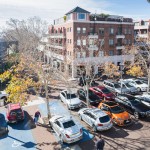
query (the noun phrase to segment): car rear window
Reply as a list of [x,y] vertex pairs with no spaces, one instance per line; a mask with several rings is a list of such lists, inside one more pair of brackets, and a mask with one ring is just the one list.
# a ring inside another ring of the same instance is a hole
[[77,95],[75,94],[67,94],[67,99],[70,99],[77,98]]
[[20,109],[14,109],[16,110],[11,110],[11,114],[15,114],[22,113],[22,110]]
[[109,121],[110,121],[110,119],[108,115],[105,116],[101,117],[100,116],[99,120],[101,123],[105,123]]
[[75,124],[71,119],[70,121],[64,122],[63,125],[64,128],[69,128],[75,125]]

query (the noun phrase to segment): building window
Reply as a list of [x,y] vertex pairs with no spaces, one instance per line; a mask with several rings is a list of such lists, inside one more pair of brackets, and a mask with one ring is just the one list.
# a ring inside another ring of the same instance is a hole
[[82,58],[85,58],[86,56],[86,52],[82,52]]
[[72,29],[70,26],[70,31],[71,33],[71,29]]
[[147,34],[147,31],[144,31],[144,34]]
[[128,34],[131,34],[131,29],[129,27],[128,32]]
[[94,28],[90,28],[90,33],[94,33]]
[[114,51],[112,50],[109,51],[109,56],[113,56],[114,55]]
[[114,40],[113,39],[109,39],[109,45],[114,45]]
[[128,40],[128,44],[130,45],[131,44],[131,40],[129,38]]
[[77,40],[77,45],[80,46],[81,44],[81,40]]
[[137,22],[136,21],[135,26],[139,26],[139,22]]
[[77,56],[75,57],[80,58],[80,52],[77,52]]
[[127,39],[124,39],[124,44],[127,44]]
[[86,33],[86,28],[82,28],[82,33]]
[[79,27],[77,27],[77,33],[80,33],[81,32],[81,28]]
[[67,28],[67,32],[69,32],[69,28]]
[[70,40],[70,45],[71,43],[71,38]]
[[68,14],[67,16],[67,20],[70,20],[71,18],[71,14]]
[[86,40],[82,40],[82,43],[85,47],[86,43]]
[[89,57],[93,57],[93,51],[89,51]]
[[81,20],[85,20],[86,15],[83,13],[78,13],[78,19]]
[[114,34],[114,28],[109,28],[109,34]]
[[125,28],[125,34],[127,34],[127,28]]
[[104,56],[104,52],[103,51],[99,51],[99,57]]
[[122,50],[117,50],[117,55],[122,55]]
[[99,28],[99,33],[100,35],[104,35],[104,28]]

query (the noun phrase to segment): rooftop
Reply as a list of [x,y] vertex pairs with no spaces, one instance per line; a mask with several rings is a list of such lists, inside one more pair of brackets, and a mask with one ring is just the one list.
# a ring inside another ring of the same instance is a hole
[[80,13],[91,13],[87,11],[77,6],[78,7],[76,7],[64,15],[67,15],[75,12]]

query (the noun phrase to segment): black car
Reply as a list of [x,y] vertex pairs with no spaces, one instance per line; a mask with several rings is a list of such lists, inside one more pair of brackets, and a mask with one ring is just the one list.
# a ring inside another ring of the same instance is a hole
[[0,136],[1,136],[6,133],[8,132],[8,128],[7,123],[5,119],[5,116],[4,115],[0,113]]
[[137,119],[141,117],[146,117],[150,116],[150,108],[146,105],[141,102],[141,100],[135,97],[126,95],[118,95],[115,99],[115,101],[119,103],[122,107],[124,107],[125,110],[129,112],[129,113],[134,115]]
[[[97,96],[93,91],[89,90],[89,103],[92,105],[97,105],[103,100]],[[86,94],[87,92],[85,90],[81,89],[80,88],[77,92],[78,95],[80,100],[84,101],[86,104]]]

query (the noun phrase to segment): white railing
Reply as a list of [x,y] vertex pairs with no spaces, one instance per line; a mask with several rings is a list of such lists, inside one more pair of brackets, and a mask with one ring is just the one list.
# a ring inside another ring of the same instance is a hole
[[49,36],[51,38],[65,38],[65,34],[63,33],[50,33]]

